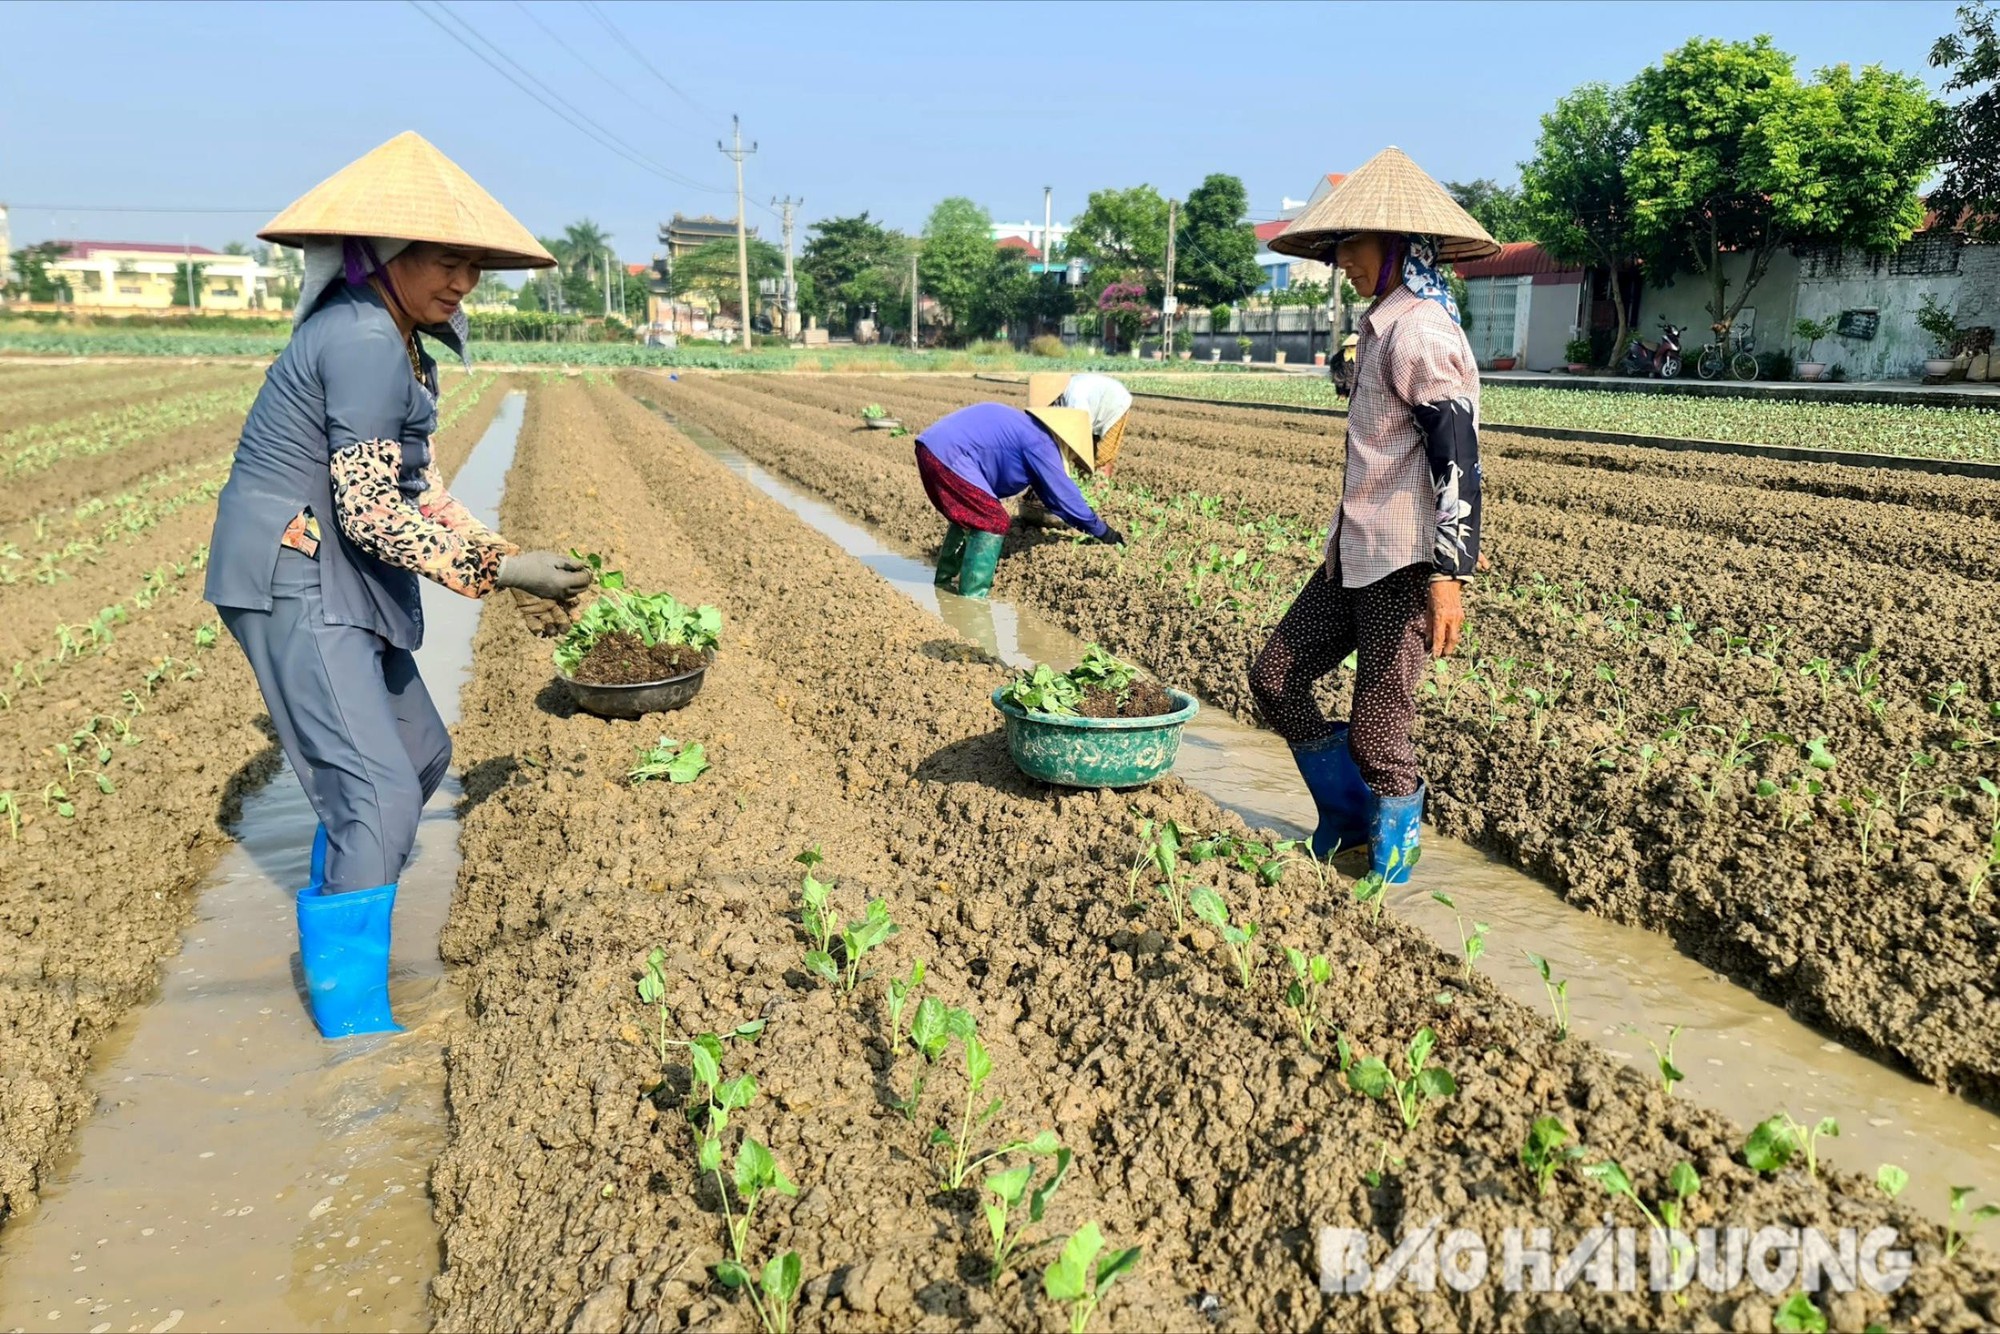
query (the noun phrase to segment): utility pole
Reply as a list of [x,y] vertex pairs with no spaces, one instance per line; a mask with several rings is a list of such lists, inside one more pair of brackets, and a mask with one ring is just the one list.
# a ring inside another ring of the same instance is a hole
[[747,352],[752,346],[750,325],[751,313],[747,272],[747,239],[743,176],[743,159],[758,149],[754,141],[745,149],[740,132],[740,118],[732,116],[733,146],[718,141],[718,149],[735,162],[736,176],[737,219],[739,270],[739,294],[741,305],[741,348]]
[[[1043,284],[1046,285],[1053,263],[1052,224],[1052,187],[1044,185],[1045,221],[1042,237]],[[1042,317],[1038,317],[1037,323],[1039,327],[1046,328]]]
[[918,279],[918,255],[913,251],[911,257],[911,317],[910,346],[913,351],[919,350],[918,323],[918,302],[919,298]]
[[782,221],[785,249],[783,332],[789,340],[799,335],[799,318],[794,277],[793,252],[795,210],[804,200],[795,200],[787,196],[784,200],[772,200],[782,208]]
[[1170,199],[1167,236],[1165,288],[1163,299],[1163,360],[1173,359],[1174,355],[1173,335],[1174,319],[1177,312],[1177,299],[1175,293],[1177,201]]

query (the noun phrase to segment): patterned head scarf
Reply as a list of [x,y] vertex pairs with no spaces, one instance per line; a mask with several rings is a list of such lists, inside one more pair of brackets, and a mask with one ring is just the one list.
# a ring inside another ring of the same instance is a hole
[[1434,235],[1412,234],[1404,240],[1401,269],[1403,285],[1420,298],[1437,301],[1456,325],[1461,323],[1460,311],[1438,266],[1438,244]]

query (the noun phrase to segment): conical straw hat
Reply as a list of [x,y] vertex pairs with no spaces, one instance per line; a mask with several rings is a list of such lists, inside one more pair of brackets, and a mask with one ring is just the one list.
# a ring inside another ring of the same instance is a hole
[[291,204],[258,233],[260,239],[291,246],[346,237],[380,237],[440,243],[478,252],[484,269],[551,268],[556,262],[535,237],[464,171],[418,134],[406,131],[337,172]]
[[1074,456],[1083,469],[1089,472],[1095,472],[1095,451],[1088,413],[1081,408],[1053,407],[1036,407],[1028,409],[1029,413],[1050,430],[1060,444]]
[[1030,407],[1046,407],[1055,404],[1065,391],[1071,378],[1070,373],[1054,372],[1036,372],[1029,375],[1026,399]]
[[1460,262],[1497,254],[1501,247],[1482,226],[1401,150],[1392,146],[1377,154],[1268,243],[1278,253],[1332,262],[1340,238],[1358,232],[1432,235],[1438,239],[1440,262]]

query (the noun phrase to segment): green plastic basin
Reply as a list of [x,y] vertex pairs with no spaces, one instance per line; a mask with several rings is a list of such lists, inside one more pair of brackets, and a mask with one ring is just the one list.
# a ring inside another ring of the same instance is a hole
[[1087,718],[1032,714],[1002,699],[1003,689],[995,689],[991,700],[1004,717],[1010,754],[1021,771],[1044,782],[1063,786],[1127,788],[1145,785],[1168,773],[1175,763],[1183,727],[1198,713],[1198,700],[1182,691],[1167,688],[1178,707],[1172,713],[1146,718]]

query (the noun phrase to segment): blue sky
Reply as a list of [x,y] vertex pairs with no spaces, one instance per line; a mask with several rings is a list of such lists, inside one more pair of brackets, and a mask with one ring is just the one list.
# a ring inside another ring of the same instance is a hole
[[[940,197],[967,194],[1005,221],[1041,217],[1043,185],[1053,186],[1059,220],[1079,212],[1090,189],[1146,183],[1180,197],[1212,170],[1243,177],[1256,217],[1393,142],[1439,178],[1513,177],[1553,99],[1588,79],[1621,81],[1692,35],[1742,38],[1766,31],[1807,70],[1832,62],[1879,63],[1935,81],[1924,60],[1932,40],[1955,26],[1950,0],[1836,3],[1148,4],[602,4],[424,1],[431,15],[464,23],[674,181],[624,159],[532,100],[404,0],[398,3],[204,4],[0,4],[0,44],[9,49],[0,90],[0,201],[13,204],[14,245],[60,236],[209,244],[245,239],[277,209],[347,161],[406,128],[423,132],[539,233],[589,215],[633,263],[652,255],[657,223],[675,211],[733,216],[731,165],[715,149],[736,111],[759,151],[745,165],[749,198],[803,197],[802,221],[863,210],[912,230]],[[105,213],[76,206],[114,204],[146,209],[245,209],[242,213]],[[752,205],[751,222],[776,241],[776,216]]]

